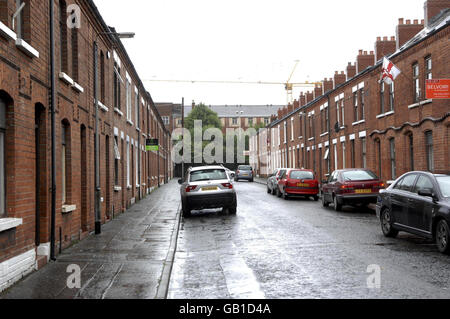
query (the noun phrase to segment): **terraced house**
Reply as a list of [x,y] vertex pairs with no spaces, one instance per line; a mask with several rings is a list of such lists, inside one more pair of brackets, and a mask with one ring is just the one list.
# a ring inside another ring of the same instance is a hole
[[[172,178],[170,151],[171,147],[170,132],[166,129],[149,93],[145,89],[115,29],[106,24],[92,1],[59,0],[49,1],[25,0],[0,0],[0,292],[26,274],[42,265],[72,243],[83,238],[144,197],[154,189]],[[159,151],[145,151],[146,139],[159,139]]]
[[[262,130],[251,142],[251,163],[265,177],[278,167],[293,167],[314,169],[322,180],[327,178],[333,170],[345,168],[370,168],[384,180],[392,180],[411,170],[423,170],[435,172],[450,172],[450,101],[446,99],[427,99],[425,83],[427,79],[450,79],[450,73],[450,10],[448,1],[428,0],[425,4],[425,19],[421,21],[400,19],[396,31],[396,37],[378,37],[373,51],[360,51],[354,63],[348,63],[346,71],[336,72],[333,79],[325,79],[322,86],[301,96],[294,104],[279,111],[266,130]],[[388,57],[403,73],[389,86],[380,82],[383,57]]]

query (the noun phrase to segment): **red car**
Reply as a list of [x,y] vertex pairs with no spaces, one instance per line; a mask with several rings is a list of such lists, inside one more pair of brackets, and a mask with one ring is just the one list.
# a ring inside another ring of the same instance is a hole
[[318,201],[319,187],[319,183],[315,176],[313,170],[287,169],[280,178],[278,182],[277,193],[278,197],[282,197],[286,200],[291,196],[298,196],[313,197],[315,201]]
[[328,207],[330,203],[333,203],[335,211],[341,211],[344,205],[349,205],[353,206],[360,205],[367,205],[373,203],[377,203],[378,196],[381,189],[384,189],[385,185],[372,171],[365,169],[346,169],[342,170],[338,170],[332,173],[328,181],[324,181],[322,188],[322,202],[324,207]]

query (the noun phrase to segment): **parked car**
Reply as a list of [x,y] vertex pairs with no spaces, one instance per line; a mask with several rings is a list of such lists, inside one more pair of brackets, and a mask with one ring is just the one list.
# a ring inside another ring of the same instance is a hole
[[332,173],[327,181],[323,181],[322,192],[322,203],[324,207],[328,207],[330,203],[333,203],[335,211],[341,211],[344,205],[351,205],[351,206],[375,204],[380,190],[384,189],[385,185],[373,172],[367,169],[345,169],[341,170],[337,170]]
[[278,168],[268,177],[267,184],[267,193],[274,195],[276,195],[276,190],[278,186],[278,183],[280,175],[284,173],[287,169],[283,168]]
[[225,168],[226,171],[229,177],[229,179],[233,181],[235,177],[235,172],[230,170],[231,169]]
[[236,192],[232,183],[229,179],[225,168],[220,166],[205,166],[189,169],[185,180],[179,180],[182,205],[182,212],[184,217],[190,216],[192,210],[198,210],[214,208],[222,208],[229,211],[230,214],[236,214],[237,208],[237,199]]
[[238,166],[238,168],[236,172],[235,179],[236,182],[240,180],[247,180],[251,182],[255,181],[254,180],[254,172],[252,167],[247,165],[240,165],[242,166]]
[[286,200],[293,196],[297,196],[312,197],[316,201],[318,201],[319,187],[319,183],[315,176],[314,172],[312,170],[296,169],[287,169],[282,172],[278,181],[277,188],[277,193],[278,197],[282,197]]
[[376,210],[378,216],[380,220],[383,233],[386,237],[396,237],[401,230],[410,233],[426,238],[434,239],[440,252],[450,254],[450,175],[443,175],[433,174],[426,172],[410,172],[397,179],[391,186],[379,194]]

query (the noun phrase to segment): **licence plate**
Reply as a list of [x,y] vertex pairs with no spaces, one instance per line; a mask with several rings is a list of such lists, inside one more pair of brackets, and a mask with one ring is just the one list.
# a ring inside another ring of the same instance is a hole
[[360,190],[355,190],[355,193],[360,194],[365,194],[372,193],[372,190],[370,189],[358,189]]
[[297,187],[309,187],[309,184],[303,183],[299,183],[298,182]]
[[204,187],[203,186],[202,191],[216,191],[219,189],[216,187]]

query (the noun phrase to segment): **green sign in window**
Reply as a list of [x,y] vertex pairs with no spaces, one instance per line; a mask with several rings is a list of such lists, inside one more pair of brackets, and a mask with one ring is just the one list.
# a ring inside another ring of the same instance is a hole
[[159,143],[158,139],[147,139],[146,142],[146,150],[149,151],[159,151]]

